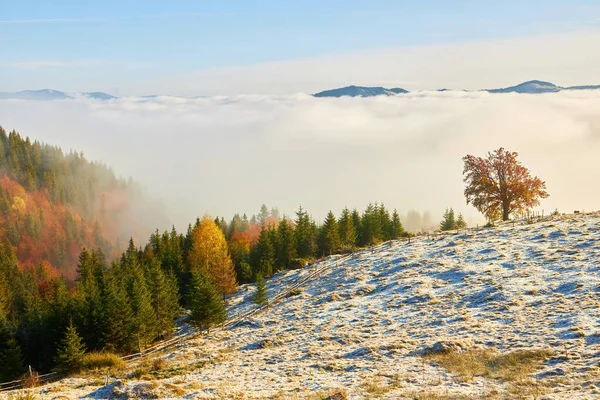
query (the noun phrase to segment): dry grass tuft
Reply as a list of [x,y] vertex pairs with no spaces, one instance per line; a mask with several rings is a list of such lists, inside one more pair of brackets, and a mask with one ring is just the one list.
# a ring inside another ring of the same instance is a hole
[[153,360],[152,363],[151,371],[160,371],[166,368],[167,367],[167,363],[164,359],[160,358],[157,358]]
[[473,349],[462,352],[458,352],[452,351],[448,352],[428,354],[426,358],[445,368],[450,372],[459,375],[460,379],[464,381],[471,381],[475,376],[479,376],[513,382],[524,382],[528,380],[530,375],[540,367],[544,361],[551,357],[554,354],[549,350],[518,350],[504,354],[498,353],[496,349]]
[[85,354],[83,364],[86,369],[92,369],[109,368],[119,370],[124,368],[126,364],[119,356],[113,353],[107,352],[93,352]]
[[35,400],[36,398],[34,394],[32,392],[28,391],[24,391],[22,392],[16,392],[18,393],[8,395],[8,396],[7,400]]

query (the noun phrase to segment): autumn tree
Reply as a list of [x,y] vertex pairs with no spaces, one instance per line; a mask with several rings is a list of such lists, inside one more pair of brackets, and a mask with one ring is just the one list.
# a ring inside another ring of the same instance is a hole
[[521,213],[539,204],[539,199],[548,197],[545,182],[536,177],[532,177],[529,170],[517,160],[518,153],[506,151],[503,147],[488,153],[485,159],[469,155],[463,157],[464,167],[463,173],[466,186],[464,193],[468,204],[472,204],[490,220],[493,220],[495,216],[501,216],[504,221],[508,220],[511,214]]
[[209,217],[206,216],[195,226],[192,232],[192,250],[189,256],[189,260],[190,268],[192,273],[201,273],[211,281],[219,290],[222,294],[227,295],[234,293],[237,289],[237,285],[234,267],[228,252],[228,246],[224,234],[219,226]]

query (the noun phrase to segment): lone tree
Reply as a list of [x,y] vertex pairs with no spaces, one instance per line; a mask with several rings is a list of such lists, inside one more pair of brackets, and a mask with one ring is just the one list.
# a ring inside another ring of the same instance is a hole
[[486,159],[469,155],[463,157],[464,165],[463,175],[466,186],[464,193],[468,204],[470,203],[481,212],[491,221],[501,216],[503,221],[508,220],[510,215],[516,213],[521,213],[539,204],[539,199],[548,197],[545,182],[536,177],[532,177],[529,170],[517,160],[518,153],[506,151],[503,147],[492,152],[488,152]]

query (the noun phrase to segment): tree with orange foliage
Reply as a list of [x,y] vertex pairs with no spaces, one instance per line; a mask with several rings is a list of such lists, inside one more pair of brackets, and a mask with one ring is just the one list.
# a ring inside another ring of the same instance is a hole
[[227,295],[234,293],[237,289],[236,277],[234,267],[228,252],[227,242],[223,233],[219,227],[209,216],[205,216],[194,228],[192,234],[192,250],[189,257],[189,262],[190,272],[195,273],[200,273],[206,277],[219,289],[222,294]]
[[493,221],[501,216],[503,221],[508,220],[511,214],[523,212],[539,204],[539,199],[548,197],[545,182],[536,177],[532,177],[529,170],[517,160],[518,153],[506,151],[503,147],[488,153],[487,158],[482,158],[469,155],[463,157],[464,165],[463,175],[466,186],[464,193],[468,204],[471,204],[486,216],[488,220]]

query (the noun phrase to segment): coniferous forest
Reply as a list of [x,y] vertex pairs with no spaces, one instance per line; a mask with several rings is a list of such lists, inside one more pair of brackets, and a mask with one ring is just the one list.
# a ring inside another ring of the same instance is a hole
[[[224,298],[237,290],[238,284],[259,281],[283,270],[300,268],[316,259],[397,238],[407,235],[395,210],[390,213],[383,204],[369,204],[362,213],[346,208],[337,215],[330,211],[320,225],[301,206],[292,217],[280,216],[278,209],[262,206],[257,215],[236,214],[230,219],[205,217],[196,219],[183,233],[173,229],[163,232],[155,231],[144,244],[129,239],[138,228],[131,212],[130,198],[140,192],[135,183],[117,178],[107,166],[87,161],[82,154],[72,152],[66,154],[59,148],[24,139],[14,131],[8,134],[0,128],[0,297],[0,381],[10,380],[23,374],[28,364],[37,371],[66,370],[76,366],[84,352],[107,351],[122,354],[137,352],[159,339],[167,337],[174,331],[176,318],[189,309],[189,322],[207,328],[220,323],[226,318]],[[128,241],[122,239],[124,232],[129,232]],[[126,229],[120,228],[124,220],[128,222]]]

